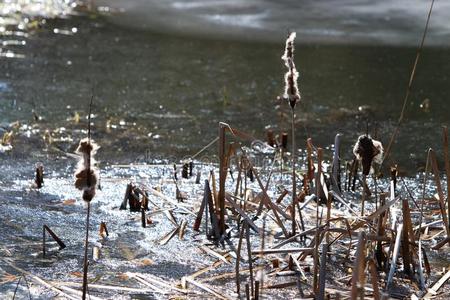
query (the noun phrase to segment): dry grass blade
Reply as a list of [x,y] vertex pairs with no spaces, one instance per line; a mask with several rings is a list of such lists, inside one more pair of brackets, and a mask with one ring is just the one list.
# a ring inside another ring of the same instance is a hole
[[252,250],[252,254],[258,255],[275,254],[294,253],[304,253],[309,254],[313,253],[314,249],[315,248],[285,248],[281,249],[266,249]]
[[196,281],[189,277],[185,277],[186,282],[190,283],[195,286],[201,289],[206,292],[211,294],[215,296],[216,298],[224,300],[228,300],[232,299],[232,298],[225,295],[226,294],[220,293],[215,291],[209,287]]
[[23,274],[28,276],[33,280],[39,284],[43,285],[48,288],[57,293],[67,298],[68,299],[74,300],[78,300],[79,298],[68,294],[57,288],[53,285],[45,281],[39,277],[24,270],[11,263],[9,260],[2,258],[0,259],[4,260],[2,261],[14,269]]
[[433,286],[429,289],[427,293],[423,298],[424,299],[430,299],[434,298],[437,293],[441,287],[445,284],[446,281],[450,279],[450,271],[447,271]]
[[206,253],[222,261],[227,264],[230,264],[230,262],[222,255],[206,246],[200,246],[199,248],[205,252]]
[[177,227],[175,228],[167,234],[159,241],[159,245],[164,245],[168,243],[178,232],[180,227]]

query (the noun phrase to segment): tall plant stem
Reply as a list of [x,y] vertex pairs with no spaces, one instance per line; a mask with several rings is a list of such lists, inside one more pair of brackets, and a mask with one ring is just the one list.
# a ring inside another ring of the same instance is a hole
[[435,0],[432,0],[430,6],[427,17],[425,26],[420,43],[417,50],[415,59],[410,75],[405,95],[402,107],[398,121],[385,152],[385,154],[380,167],[380,172],[385,161],[389,156],[394,142],[398,134],[401,125],[403,121],[406,108],[410,94],[416,71],[417,66],[423,49],[426,37],[428,30],[430,20]]
[[295,110],[296,109],[292,108],[292,117],[291,121],[292,129],[292,155],[291,153],[292,159],[292,235],[293,237],[296,233],[296,223],[295,218],[296,214],[295,210],[296,196],[296,180],[295,159]]
[[87,285],[88,261],[88,246],[89,230],[90,210],[90,201],[88,201],[87,204],[86,226],[85,245],[83,268],[83,276],[82,295],[82,299],[85,300],[86,298],[87,289]]

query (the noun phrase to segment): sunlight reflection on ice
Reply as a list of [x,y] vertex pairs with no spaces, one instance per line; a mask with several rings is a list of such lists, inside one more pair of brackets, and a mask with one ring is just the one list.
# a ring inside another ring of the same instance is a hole
[[[0,38],[7,37],[28,37],[27,33],[38,28],[44,23],[47,18],[53,18],[70,14],[76,6],[76,1],[72,0],[51,0],[43,1],[21,0],[11,0],[0,3]],[[6,39],[1,42],[0,57],[7,58],[24,58],[24,55],[16,52],[16,48],[27,45],[25,40]],[[58,32],[62,34],[75,34],[77,31],[76,27],[71,29]]]

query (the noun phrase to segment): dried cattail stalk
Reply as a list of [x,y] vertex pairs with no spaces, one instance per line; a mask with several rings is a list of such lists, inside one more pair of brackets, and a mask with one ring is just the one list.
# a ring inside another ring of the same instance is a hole
[[300,101],[301,97],[298,88],[297,80],[299,75],[296,69],[294,61],[294,41],[296,36],[296,32],[291,32],[286,41],[285,50],[282,59],[288,69],[285,75],[285,84],[283,98],[288,101],[291,108],[291,121],[292,143],[292,151],[291,155],[292,163],[292,235],[295,235],[296,230],[295,211],[296,189],[295,153],[296,150],[295,145],[295,108],[296,104]]
[[283,132],[281,136],[281,146],[283,150],[286,150],[287,149],[288,139],[288,134],[285,132]]
[[188,164],[187,162],[183,164],[182,169],[182,178],[188,179],[189,177],[189,162]]
[[83,200],[88,202],[92,200],[95,195],[96,188],[98,180],[98,170],[95,166],[95,160],[93,157],[96,153],[99,148],[97,144],[88,138],[86,138],[81,140],[77,149],[76,153],[80,155],[80,159],[77,166],[77,169],[75,173],[75,187],[83,192],[82,196]]
[[42,163],[38,163],[37,165],[36,163],[35,178],[35,185],[38,189],[42,188],[44,182],[43,177],[44,179],[44,170],[43,165]]
[[372,163],[374,162],[380,165],[383,159],[383,147],[381,142],[374,140],[368,135],[361,135],[355,145],[354,144],[353,152],[357,159],[362,162],[363,172],[364,175],[368,175],[371,169]]
[[90,201],[94,198],[98,179],[98,170],[95,166],[95,160],[93,157],[99,148],[100,147],[91,140],[91,114],[93,99],[92,95],[89,106],[88,123],[88,134],[87,138],[81,140],[77,149],[76,152],[80,157],[75,174],[75,187],[83,192],[82,197],[87,204],[86,221],[85,239],[84,252],[83,271],[82,300],[85,300],[88,287],[87,277],[88,269],[88,254],[89,232],[90,206]]

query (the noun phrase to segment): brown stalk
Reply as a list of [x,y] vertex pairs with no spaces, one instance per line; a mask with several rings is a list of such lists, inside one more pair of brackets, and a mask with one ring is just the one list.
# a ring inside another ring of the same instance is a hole
[[448,130],[447,126],[443,126],[443,142],[444,158],[445,168],[447,180],[447,202],[448,216],[448,220],[450,220],[450,167],[448,137]]
[[411,225],[411,218],[409,209],[408,200],[404,199],[402,201],[402,205],[404,230],[402,236],[402,253],[404,269],[405,273],[409,276],[412,277],[411,266],[411,254],[409,245],[410,243],[410,238],[409,237]]
[[35,185],[38,189],[42,188],[44,181],[44,169],[42,163],[38,163],[36,166],[35,175]]
[[253,270],[252,255],[250,239],[250,228],[249,224],[245,221],[244,220],[244,225],[245,229],[247,250],[248,255],[248,259],[250,274],[250,282],[251,294],[253,297],[254,293],[254,285]]
[[427,157],[425,169],[424,179],[423,184],[422,195],[420,211],[419,222],[419,228],[417,232],[419,241],[419,243],[421,239],[422,223],[423,215],[423,211],[425,200],[425,195],[427,179],[428,179],[429,169],[431,153],[430,153],[432,149],[430,148],[427,152]]
[[220,235],[225,234],[225,183],[227,174],[228,166],[228,157],[225,150],[226,146],[226,130],[228,130],[229,126],[228,124],[220,122],[219,125],[219,161],[220,159],[219,166],[219,183],[218,202],[218,206],[219,218],[219,225]]
[[239,297],[240,295],[240,280],[239,267],[241,255],[242,242],[244,234],[245,226],[242,225],[241,228],[239,236],[239,239],[237,251],[236,266],[235,265],[236,277],[236,281],[237,293]]
[[202,200],[201,205],[198,212],[194,223],[193,230],[195,231],[199,231],[199,230],[204,212],[207,201],[207,193],[209,189],[207,186],[209,187],[209,183],[208,180],[205,180],[204,193],[203,199]]
[[312,140],[313,139],[309,138],[307,140],[307,165],[308,171],[307,176],[310,186],[314,177],[314,167],[312,155],[313,155],[313,149]]
[[363,174],[363,187],[364,185],[362,195],[361,210],[361,214],[362,218],[364,216],[365,206],[366,192],[364,187],[367,185],[366,180],[366,175]]
[[439,201],[438,201],[444,224],[445,229],[447,234],[447,237],[450,237],[450,230],[446,212],[445,207],[445,203],[444,201],[445,197],[441,186],[439,170],[435,153],[431,148],[429,152],[430,156],[431,162],[435,180],[437,192],[438,192]]
[[[272,210],[276,219],[278,225],[279,225],[287,239],[288,236],[289,238],[289,235],[281,219],[278,214],[278,213],[283,214],[285,213],[274,203],[271,200],[267,193],[267,191],[263,185],[261,180],[258,174],[249,160],[246,158],[247,161],[250,169],[252,170],[254,174],[259,186],[263,193],[263,199],[266,203]],[[245,152],[241,147],[241,149],[245,154]]]
[[[382,243],[381,241],[378,241],[376,247],[375,257],[376,257],[378,264],[379,267],[383,268],[386,264],[386,257],[383,250]],[[379,216],[377,220],[377,236],[384,236],[385,234],[385,229],[384,222],[385,214],[384,212],[379,215]],[[382,193],[381,195],[380,193],[380,207],[384,207],[386,198],[386,193]]]
[[322,250],[320,264],[319,286],[318,298],[316,299],[320,300],[325,299],[325,286],[326,280],[325,282],[326,277],[326,273],[327,253],[327,248],[328,248],[326,244],[322,244]]
[[[329,226],[328,224],[330,223],[331,213],[332,196],[331,192],[330,192],[327,199],[327,209],[326,224]],[[328,246],[330,242],[329,237],[328,231],[326,234],[326,240]],[[329,252],[329,249],[328,250]]]
[[380,294],[378,282],[378,276],[376,267],[375,263],[373,259],[372,259],[368,261],[368,264],[371,277],[371,281],[373,290],[373,296],[374,300],[380,300]]
[[58,249],[61,250],[67,247],[66,246],[62,240],[46,225],[43,225],[43,255],[45,258],[46,252],[46,236],[45,232],[47,231],[54,240],[56,241],[60,248]]
[[340,153],[341,137],[342,135],[338,133],[335,137],[334,148],[333,160],[332,165],[332,180],[333,190],[337,192],[341,192],[341,179],[340,158]]
[[353,271],[352,280],[351,299],[353,300],[357,299],[359,294],[364,293],[365,274],[364,273],[366,263],[365,262],[366,236],[364,230],[359,233],[357,248],[355,256],[355,261]]
[[255,281],[255,293],[254,300],[259,300],[260,287],[260,283],[259,281]]

